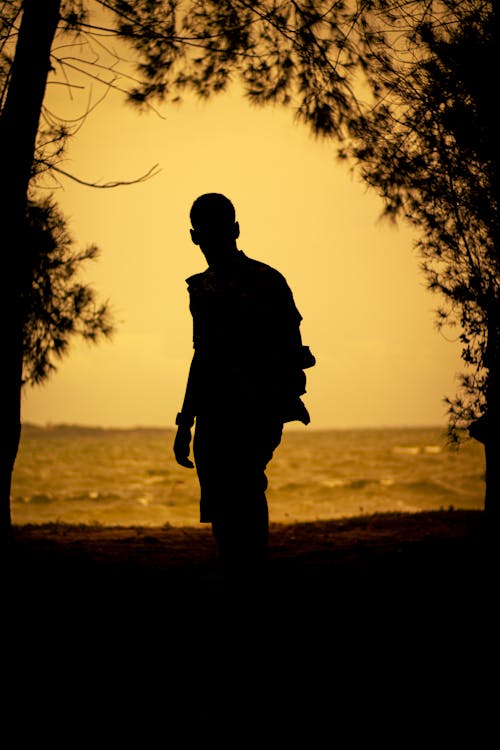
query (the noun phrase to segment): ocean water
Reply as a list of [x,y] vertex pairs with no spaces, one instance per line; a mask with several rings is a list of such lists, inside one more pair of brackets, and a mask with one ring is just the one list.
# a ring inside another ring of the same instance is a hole
[[[324,430],[287,428],[267,472],[269,486],[267,494],[271,521],[288,522],[345,517],[387,512],[412,512],[441,509],[483,509],[484,461],[482,447],[473,440],[463,444],[458,451],[448,446],[444,429],[439,428]],[[64,426],[40,427],[25,424],[14,473],[12,495],[12,517],[15,524],[55,522],[129,526],[198,525],[199,489],[195,471],[178,466],[173,457],[174,430],[164,429],[107,429]]]

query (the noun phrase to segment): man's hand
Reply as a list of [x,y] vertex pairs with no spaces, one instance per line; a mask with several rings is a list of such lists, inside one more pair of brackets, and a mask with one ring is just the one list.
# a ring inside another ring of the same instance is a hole
[[185,425],[179,425],[177,431],[174,442],[174,452],[177,463],[186,468],[194,468],[194,464],[189,457],[190,453],[191,433],[191,429]]

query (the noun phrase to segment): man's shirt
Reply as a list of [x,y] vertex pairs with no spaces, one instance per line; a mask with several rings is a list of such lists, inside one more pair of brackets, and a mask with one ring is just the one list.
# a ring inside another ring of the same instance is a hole
[[187,279],[193,323],[193,342],[195,354],[188,384],[190,406],[194,414],[218,412],[261,413],[287,421],[295,420],[309,421],[306,409],[299,397],[305,392],[305,376],[303,372],[303,350],[300,330],[301,316],[295,304],[291,290],[282,274],[267,264],[249,258],[240,250],[223,268],[210,268]]

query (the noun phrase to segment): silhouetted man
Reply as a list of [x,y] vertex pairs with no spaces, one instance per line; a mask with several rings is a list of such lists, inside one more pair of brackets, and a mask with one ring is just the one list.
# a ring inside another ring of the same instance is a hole
[[302,344],[300,330],[301,318],[284,277],[270,266],[247,257],[237,246],[239,227],[232,202],[219,193],[201,195],[194,203],[190,211],[192,241],[201,248],[208,264],[208,269],[187,279],[193,323],[194,354],[190,368],[183,405],[176,419],[178,428],[174,444],[175,458],[180,465],[193,469],[190,457],[191,429],[196,421],[193,443],[193,454],[201,490],[200,521],[211,523],[221,560],[237,568],[265,560],[268,541],[268,508],[265,492],[267,485],[265,469],[282,438],[283,423],[296,420],[309,424],[309,414],[300,397],[305,391],[304,368],[312,366],[316,360]]

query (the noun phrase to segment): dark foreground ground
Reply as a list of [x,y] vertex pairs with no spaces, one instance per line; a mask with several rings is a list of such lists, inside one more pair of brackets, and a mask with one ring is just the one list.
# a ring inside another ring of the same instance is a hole
[[58,525],[15,527],[13,548],[4,558],[4,620],[7,669],[3,682],[11,687],[7,713],[21,730],[73,748],[77,739],[113,747],[132,742],[141,747],[191,747],[200,740],[237,748],[271,743],[283,748],[294,740],[310,748],[329,746],[353,748],[372,744],[403,747],[451,747],[458,741],[475,749],[490,747],[491,722],[498,712],[495,695],[498,665],[498,585],[494,566],[496,538],[479,511],[447,511],[417,514],[395,514],[287,525],[272,524],[269,560],[265,571],[251,578],[223,574],[216,559],[211,534],[208,528],[114,528]]

